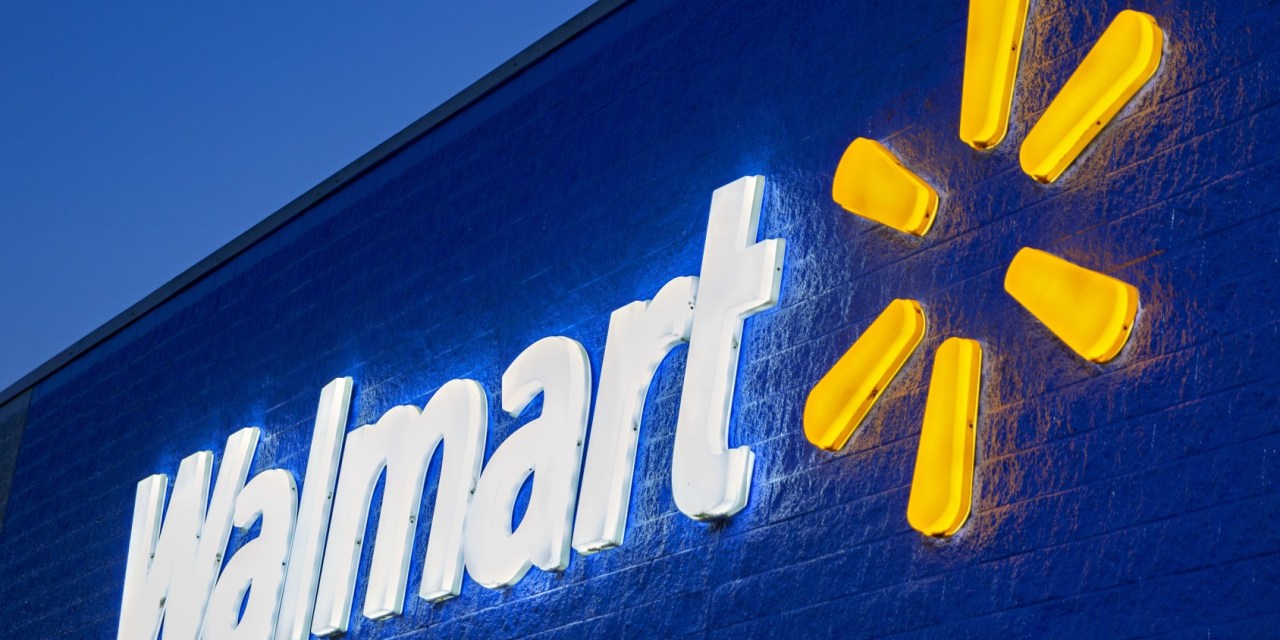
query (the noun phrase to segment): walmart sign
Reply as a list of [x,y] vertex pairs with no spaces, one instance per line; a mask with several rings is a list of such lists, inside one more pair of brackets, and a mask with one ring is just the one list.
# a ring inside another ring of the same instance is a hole
[[[566,569],[571,547],[586,555],[622,544],[644,401],[657,367],[675,345],[689,343],[672,464],[671,486],[679,510],[700,521],[733,515],[747,504],[754,459],[748,447],[728,449],[728,429],[744,318],[777,304],[785,244],[780,238],[756,242],[764,179],[747,176],[714,191],[700,275],[672,279],[648,301],[636,301],[612,312],[592,423],[592,443],[583,465],[593,373],[584,347],[570,337],[548,337],[528,346],[504,371],[500,393],[502,409],[516,417],[540,395],[542,412],[506,439],[481,468],[489,422],[486,392],[476,380],[452,380],[443,384],[424,407],[397,406],[372,423],[345,434],[353,380],[334,379],[321,392],[301,497],[291,472],[275,468],[247,478],[260,430],[246,427],[230,436],[213,482],[213,452],[201,451],[182,459],[165,509],[169,477],[155,474],[138,483],[119,628],[121,639],[156,638],[163,627],[165,638],[302,638],[347,630],[374,488],[385,472],[386,480],[362,615],[375,620],[402,614],[428,463],[439,446],[445,450],[418,596],[433,602],[459,595],[464,570],[483,587],[497,589],[517,583],[533,565],[548,572]],[[246,529],[260,522],[260,533],[223,562],[232,526]],[[532,474],[532,493],[525,516],[513,530],[511,522],[518,492]]]

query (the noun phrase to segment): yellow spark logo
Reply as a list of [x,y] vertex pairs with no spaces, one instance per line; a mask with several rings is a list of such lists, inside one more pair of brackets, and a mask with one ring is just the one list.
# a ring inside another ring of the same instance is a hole
[[[1153,75],[1161,58],[1163,34],[1151,15],[1129,10],[1119,12],[1026,136],[1018,153],[1022,170],[1032,178],[1045,183],[1056,181],[1106,125]],[[959,530],[970,514],[982,348],[976,340],[949,336],[935,353],[907,513],[910,526],[929,536],[948,536]],[[1139,295],[1133,286],[1037,249],[1023,247],[1011,261],[1003,283],[1007,292],[1079,356],[1098,364],[1115,358],[1129,338],[1137,312]],[[803,413],[805,435],[815,446],[830,450],[841,449],[924,337],[927,319],[920,303],[913,300],[893,300],[811,390]],[[1000,144],[1006,134],[1029,0],[971,0],[959,132],[963,142],[980,151]],[[875,141],[859,137],[848,146],[835,172],[832,188],[833,200],[852,213],[912,235],[925,236],[937,215],[939,195],[926,181],[901,164],[887,148]]]

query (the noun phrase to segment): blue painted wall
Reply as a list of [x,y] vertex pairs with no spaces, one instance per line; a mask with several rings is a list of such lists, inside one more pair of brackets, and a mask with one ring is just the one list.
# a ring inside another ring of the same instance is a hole
[[[582,341],[598,370],[610,310],[653,294],[671,277],[697,273],[711,190],[745,174],[767,176],[761,236],[788,239],[781,305],[747,322],[732,441],[752,446],[758,457],[750,504],[733,519],[709,527],[677,513],[667,477],[685,349],[662,365],[648,405],[625,546],[573,562],[562,575],[535,571],[510,590],[489,591],[467,581],[460,598],[437,606],[409,597],[405,616],[382,622],[354,619],[351,637],[805,636],[998,636],[1269,635],[1280,621],[1280,419],[1275,386],[1280,369],[1280,218],[1278,211],[1280,5],[1261,1],[1033,2],[1009,140],[991,153],[973,152],[956,138],[967,3],[932,0],[881,2],[665,2],[638,0],[33,389],[0,545],[0,611],[8,637],[108,637],[115,633],[135,483],[201,448],[220,453],[226,436],[248,424],[265,429],[254,468],[288,467],[301,479],[319,388],[336,376],[356,378],[351,428],[398,404],[421,403],[451,377],[475,377],[492,394],[490,451],[521,423],[497,411],[500,372],[531,341],[559,333]],[[1163,66],[1151,84],[1058,184],[1036,185],[1016,167],[1017,143],[1115,13],[1126,7],[1153,13],[1168,37]],[[923,539],[906,524],[905,513],[932,349],[951,334],[979,339],[986,352],[973,517],[946,543]],[[1137,285],[1144,303],[1135,335],[1118,360],[1100,367],[1076,358],[1002,291],[1003,269],[1021,246],[1040,247]],[[931,323],[925,342],[844,451],[833,455],[809,447],[800,429],[806,391],[890,299],[922,300]],[[830,177],[845,145],[857,135],[881,140],[943,194],[939,219],[926,239],[909,239],[842,212],[829,198]]]

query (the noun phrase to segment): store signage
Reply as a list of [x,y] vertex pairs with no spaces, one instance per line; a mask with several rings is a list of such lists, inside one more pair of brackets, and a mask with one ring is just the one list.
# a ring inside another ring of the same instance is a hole
[[[744,318],[777,304],[784,251],[783,239],[756,240],[764,179],[746,176],[713,192],[700,276],[671,279],[650,301],[637,301],[615,310],[610,319],[591,430],[591,445],[583,459],[593,374],[585,349],[572,338],[556,336],[537,341],[518,355],[501,376],[501,409],[516,417],[538,396],[543,398],[541,413],[509,436],[481,468],[489,423],[486,390],[473,380],[448,380],[423,407],[397,406],[372,423],[345,433],[353,382],[339,377],[322,389],[300,498],[292,473],[278,468],[247,477],[260,432],[250,427],[231,434],[213,480],[213,452],[199,452],[182,459],[165,509],[169,478],[158,473],[137,485],[118,637],[155,639],[163,626],[165,638],[302,638],[347,630],[362,551],[369,545],[372,557],[362,615],[377,620],[402,613],[426,473],[434,451],[443,445],[443,461],[417,595],[432,602],[459,594],[464,570],[481,586],[496,589],[517,583],[532,565],[550,572],[566,568],[571,547],[586,555],[622,544],[645,396],[658,366],[674,346],[689,343],[671,470],[671,486],[678,509],[701,521],[733,515],[747,503],[754,460],[748,447],[728,448],[728,431]],[[363,544],[374,488],[386,476],[374,544]],[[232,526],[247,530],[260,522],[259,533],[223,562]],[[532,474],[532,489],[526,514],[513,531],[511,524],[517,493]]]
[[[591,447],[584,452],[593,373],[583,346],[569,337],[547,337],[527,347],[506,369],[499,389],[502,409],[515,417],[541,395],[542,412],[504,440],[481,469],[489,424],[487,391],[471,379],[443,383],[424,407],[396,406],[372,423],[345,433],[353,383],[349,377],[335,380],[322,389],[301,496],[290,472],[276,469],[247,478],[260,430],[248,427],[231,435],[212,484],[213,453],[200,451],[181,461],[166,510],[167,476],[153,475],[138,484],[119,629],[120,638],[175,638],[278,638],[292,640],[347,631],[375,486],[386,477],[362,615],[376,620],[402,614],[426,474],[435,451],[443,445],[443,462],[417,595],[433,603],[459,595],[464,570],[481,586],[496,589],[515,584],[532,568],[564,570],[572,547],[584,556],[623,544],[645,395],[660,362],[678,344],[689,343],[671,467],[671,488],[679,510],[699,521],[731,516],[747,503],[754,460],[748,447],[728,448],[728,429],[744,318],[777,304],[784,251],[783,239],[756,241],[764,178],[745,177],[714,191],[699,277],[675,277],[648,300],[621,306],[610,319],[591,427]],[[1157,71],[1165,37],[1152,15],[1120,11],[1028,133],[1018,154],[1023,171],[1037,182],[1054,183]],[[951,335],[936,348],[906,516],[912,527],[928,536],[951,536],[967,522],[971,505],[983,345],[977,340]],[[1135,286],[1037,249],[1025,247],[1008,264],[1005,290],[1083,360],[1102,364],[1118,356],[1133,330],[1141,298]],[[804,434],[816,447],[842,449],[926,336],[926,309],[917,300],[893,300],[812,388],[804,410]],[[970,12],[959,134],[975,150],[991,149],[1005,139],[1029,0],[973,0]],[[927,179],[910,170],[883,143],[859,137],[848,146],[832,178],[832,199],[854,215],[916,237],[928,234],[943,200]],[[231,528],[259,525],[259,533],[223,563]],[[527,512],[513,531],[511,523],[518,492],[532,475]]]
[[[1109,121],[1134,98],[1160,66],[1164,36],[1154,16],[1127,9],[1118,13],[1029,131],[1018,153],[1024,174],[1041,183],[1056,182]],[[983,355],[980,341],[953,335],[942,342],[935,353],[906,515],[910,525],[924,535],[944,538],[958,532],[970,516]],[[1130,338],[1137,318],[1140,296],[1137,287],[1041,250],[1024,246],[1010,261],[1003,284],[1006,291],[1078,356],[1096,364],[1116,358]],[[842,449],[926,335],[926,310],[917,300],[894,299],[812,389],[806,401],[803,420],[805,435],[814,446],[833,451]],[[972,0],[970,8],[959,130],[960,138],[976,150],[991,149],[1005,138],[1030,0]],[[935,222],[942,198],[930,183],[912,171],[881,142],[859,137],[848,146],[833,174],[832,199],[852,214],[903,233],[923,238]]]

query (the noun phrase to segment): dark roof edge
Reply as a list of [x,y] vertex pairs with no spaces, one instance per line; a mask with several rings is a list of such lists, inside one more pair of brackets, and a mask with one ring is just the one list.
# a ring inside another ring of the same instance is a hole
[[348,184],[447,120],[511,80],[524,70],[629,2],[631,0],[599,0],[422,117],[301,195],[136,303],[53,357],[0,392],[0,407],[131,324],[136,320],[181,292],[204,276],[294,219],[320,201]]

